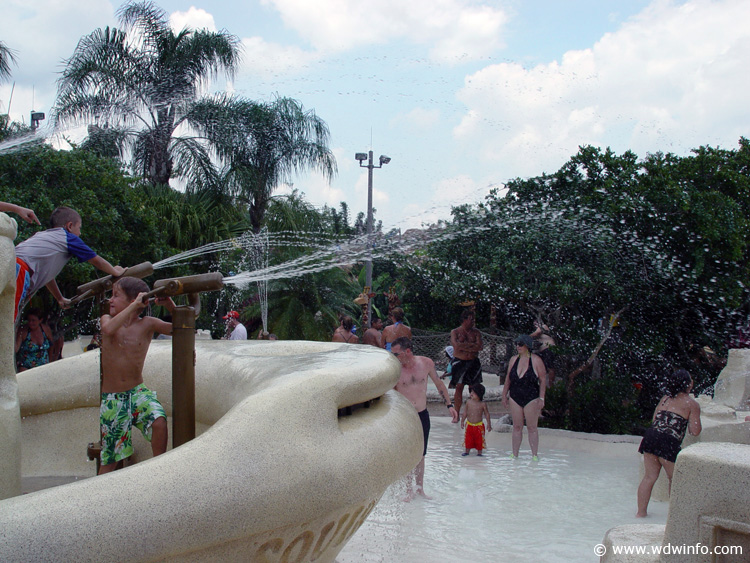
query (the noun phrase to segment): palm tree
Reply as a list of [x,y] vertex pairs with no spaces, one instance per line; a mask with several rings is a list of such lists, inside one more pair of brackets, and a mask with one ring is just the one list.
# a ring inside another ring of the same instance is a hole
[[[295,174],[308,169],[319,171],[329,180],[337,173],[336,160],[328,146],[330,134],[326,123],[311,110],[306,110],[299,102],[290,98],[280,97],[270,102],[257,102],[224,96],[217,97],[195,107],[194,117],[191,121],[196,127],[203,123],[217,123],[223,126],[203,129],[225,164],[221,177],[222,189],[247,206],[254,231],[259,232],[273,192],[282,183],[292,181]],[[227,114],[236,117],[229,129],[225,126]]]
[[11,63],[16,64],[15,52],[13,50],[6,46],[4,42],[0,41],[0,81],[8,80],[11,76]]
[[[188,115],[201,100],[200,91],[210,79],[222,72],[231,78],[239,63],[240,45],[238,38],[225,32],[196,31],[185,29],[177,33],[170,28],[168,14],[152,2],[131,2],[122,6],[118,12],[121,29],[111,28],[98,29],[80,40],[59,81],[58,101],[53,111],[56,124],[88,122],[110,131],[110,138],[120,140],[119,153],[124,154],[129,150],[134,170],[154,184],[167,184],[172,177],[185,176],[188,181],[197,181],[204,185],[211,180],[214,170],[205,141],[183,125]],[[199,128],[200,124],[193,120],[193,125]]]

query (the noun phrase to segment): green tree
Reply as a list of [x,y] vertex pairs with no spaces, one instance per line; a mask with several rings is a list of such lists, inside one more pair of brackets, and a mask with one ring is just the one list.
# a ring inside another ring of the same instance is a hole
[[[214,173],[206,143],[194,133],[208,124],[197,122],[194,107],[202,101],[200,90],[208,80],[223,71],[231,78],[238,64],[240,48],[238,38],[225,32],[196,31],[185,29],[176,34],[170,27],[168,14],[152,2],[127,2],[117,12],[122,29],[110,28],[99,29],[81,39],[72,56],[65,61],[66,66],[59,81],[58,101],[53,111],[56,124],[88,122],[100,127],[94,132],[109,131],[107,155],[116,145],[121,155],[130,150],[133,169],[154,184],[167,184],[172,177],[183,176],[190,182],[210,183]],[[185,131],[189,114],[193,131],[178,134],[178,130]]]
[[7,80],[11,77],[11,64],[16,64],[15,52],[11,49],[2,41],[0,41],[0,82]]
[[[198,127],[201,123],[222,124],[206,128],[206,134],[225,165],[221,177],[220,185],[223,192],[230,194],[239,202],[247,207],[254,231],[259,232],[263,223],[263,218],[274,191],[282,183],[292,181],[295,174],[309,169],[321,172],[329,180],[337,173],[335,158],[328,146],[330,136],[326,123],[311,110],[307,110],[296,100],[280,97],[271,102],[262,103],[220,95],[199,105],[191,115],[191,123]],[[223,124],[232,121],[230,126],[224,128]]]
[[[640,160],[631,151],[621,155],[586,146],[555,174],[511,181],[503,191],[495,190],[482,205],[455,208],[453,222],[418,262],[432,298],[448,304],[471,298],[497,305],[508,330],[530,333],[534,319],[552,326],[561,349],[570,361],[562,376],[587,363],[596,349],[603,376],[652,380],[677,367],[687,367],[695,377],[698,391],[710,388],[718,372],[716,365],[703,361],[699,353],[705,345],[722,355],[728,338],[737,330],[738,310],[749,300],[746,287],[749,276],[747,211],[750,204],[750,148],[743,138],[737,151],[702,147],[686,158],[657,153]],[[619,325],[599,350],[602,323],[619,312]]]

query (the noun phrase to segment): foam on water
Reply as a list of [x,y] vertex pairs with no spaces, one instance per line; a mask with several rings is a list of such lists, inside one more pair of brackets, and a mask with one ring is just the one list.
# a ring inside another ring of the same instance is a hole
[[649,506],[649,518],[645,521],[635,519],[639,456],[633,443],[633,458],[611,458],[587,452],[545,449],[545,436],[540,436],[540,462],[532,462],[530,452],[522,448],[518,461],[509,460],[508,451],[495,449],[489,444],[484,457],[462,457],[462,430],[445,419],[434,419],[426,459],[425,490],[432,500],[418,499],[404,504],[405,486],[403,482],[392,485],[363,525],[347,544],[337,558],[338,563],[370,562],[411,563],[504,561],[523,562],[597,562],[593,547],[601,542],[608,528],[629,523],[663,524],[666,520],[668,504],[652,500]]

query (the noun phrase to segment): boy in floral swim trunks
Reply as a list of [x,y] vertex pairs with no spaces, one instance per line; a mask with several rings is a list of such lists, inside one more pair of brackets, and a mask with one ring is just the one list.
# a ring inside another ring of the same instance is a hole
[[[136,426],[151,443],[154,457],[163,453],[167,450],[168,431],[165,413],[155,394],[143,384],[142,371],[148,349],[154,333],[171,335],[172,324],[153,317],[139,317],[146,305],[143,299],[149,290],[146,283],[137,278],[123,277],[114,284],[112,297],[110,301],[110,314],[101,316],[101,337],[102,389],[100,413],[102,444],[100,474],[114,470],[117,462],[132,455],[131,429]],[[171,298],[158,298],[157,303],[166,307],[171,314],[175,306]]]

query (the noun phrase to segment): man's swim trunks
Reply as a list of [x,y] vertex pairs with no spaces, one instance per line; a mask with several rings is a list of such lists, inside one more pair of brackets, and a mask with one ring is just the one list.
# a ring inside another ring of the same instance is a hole
[[157,399],[156,393],[150,390],[142,383],[128,391],[115,393],[101,393],[100,420],[102,441],[101,464],[107,465],[129,457],[133,452],[131,437],[131,431],[133,426],[139,429],[146,439],[150,442],[152,433],[152,424],[157,418],[166,416],[162,406]]
[[457,384],[472,385],[478,383],[482,383],[482,374],[480,359],[476,358],[471,360],[465,360],[455,359],[451,364],[451,381],[448,388],[455,388]]
[[423,433],[424,437],[424,445],[423,456],[426,455],[428,439],[431,425],[428,410],[424,409],[423,411],[418,412],[419,417],[422,424]]
[[466,423],[464,445],[466,450],[475,449],[480,453],[486,448],[485,435],[485,428],[483,422],[473,423],[467,421]]

